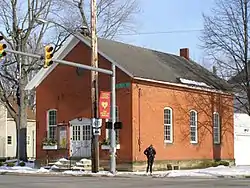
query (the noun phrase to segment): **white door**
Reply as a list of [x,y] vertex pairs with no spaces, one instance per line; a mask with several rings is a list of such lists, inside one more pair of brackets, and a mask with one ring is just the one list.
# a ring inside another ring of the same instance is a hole
[[235,138],[234,148],[235,152],[235,162],[237,166],[244,165],[250,165],[250,135],[236,135]]
[[87,122],[78,122],[74,124],[73,122],[71,125],[70,132],[71,138],[70,149],[71,157],[76,157],[87,158],[91,157],[91,126],[90,122],[86,123]]

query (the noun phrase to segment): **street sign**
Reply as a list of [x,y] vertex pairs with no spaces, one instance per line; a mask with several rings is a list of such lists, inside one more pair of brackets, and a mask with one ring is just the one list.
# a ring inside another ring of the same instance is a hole
[[130,87],[130,83],[128,82],[126,83],[120,83],[116,84],[115,88],[116,87],[118,89],[122,88],[126,88]]
[[93,136],[94,135],[101,135],[101,129],[102,123],[102,119],[99,119],[93,118],[91,123],[92,123]]
[[101,133],[101,129],[100,128],[98,129],[93,129],[93,135],[99,135],[100,137]]

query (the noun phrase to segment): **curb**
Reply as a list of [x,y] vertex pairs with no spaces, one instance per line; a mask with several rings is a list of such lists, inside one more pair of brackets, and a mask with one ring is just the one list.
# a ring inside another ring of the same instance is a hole
[[[11,172],[0,172],[0,176],[8,175],[17,176],[23,176],[42,177],[52,177],[50,176],[57,177],[94,177],[113,178],[134,178],[138,177],[153,178],[155,179],[160,178],[189,178],[191,177],[189,176],[184,176],[172,177],[168,177],[168,174],[164,175],[165,176],[154,175],[150,176],[142,175],[128,175],[130,174],[124,175],[120,174],[116,175],[98,174],[65,174],[56,172],[44,173],[29,173]],[[194,176],[190,178],[215,179],[218,178],[227,179],[231,178],[234,179],[238,178],[239,179],[249,179],[250,177],[250,175],[235,175],[237,176],[223,175],[205,176],[201,176]]]
[[70,174],[56,173],[26,173],[10,172],[0,172],[0,175],[5,175],[20,176],[24,176],[41,177],[52,177],[50,176],[57,177],[97,177],[114,178],[112,177],[119,178],[132,178],[136,176],[117,175],[113,175],[99,174]]

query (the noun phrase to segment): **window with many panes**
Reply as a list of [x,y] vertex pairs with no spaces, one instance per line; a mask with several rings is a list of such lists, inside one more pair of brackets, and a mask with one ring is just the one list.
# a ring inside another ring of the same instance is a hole
[[214,144],[220,144],[220,119],[219,114],[218,112],[214,112],[213,115],[213,138]]
[[164,108],[164,142],[167,143],[172,143],[173,141],[173,128],[172,113],[172,109],[168,107]]
[[50,110],[47,112],[48,122],[48,138],[52,139],[56,139],[56,135],[57,119],[57,110],[52,109],[54,110]]
[[[116,132],[115,136],[116,134],[116,143],[119,143],[120,139],[119,140],[120,136],[120,130],[119,129],[115,129],[115,134]],[[106,136],[106,138],[110,140],[111,136],[111,132],[112,130],[111,129],[107,129]],[[119,111],[117,105],[115,111],[116,109],[116,122],[119,122]],[[112,122],[112,118],[107,121]],[[111,118],[112,116],[112,110],[111,112]]]
[[197,112],[193,110],[191,110],[190,113],[190,143],[198,143],[198,121]]
[[82,127],[82,132],[83,140],[91,140],[91,126],[90,125],[86,125]]
[[80,125],[74,125],[73,127],[72,125],[72,129],[73,139],[75,141],[79,141],[80,139]]

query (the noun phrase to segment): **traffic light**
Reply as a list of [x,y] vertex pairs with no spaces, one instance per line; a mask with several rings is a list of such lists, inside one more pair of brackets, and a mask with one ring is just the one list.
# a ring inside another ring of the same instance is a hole
[[[6,57],[5,47],[6,49],[7,45],[0,42],[0,59],[4,57],[5,55]],[[0,41],[2,41],[4,39],[3,36],[0,36]]]
[[44,68],[46,68],[53,64],[52,58],[53,56],[53,47],[49,45],[45,46],[45,57]]

